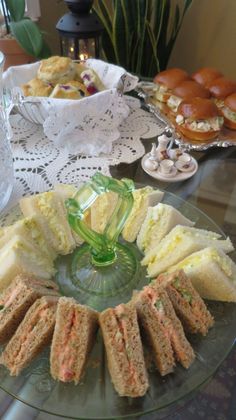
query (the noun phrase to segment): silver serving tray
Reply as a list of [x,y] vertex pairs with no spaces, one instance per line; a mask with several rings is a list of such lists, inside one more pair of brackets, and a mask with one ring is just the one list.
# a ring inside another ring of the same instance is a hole
[[199,141],[190,140],[185,137],[177,132],[174,125],[171,121],[166,115],[167,106],[159,103],[153,99],[153,89],[155,86],[155,84],[150,82],[140,82],[136,89],[138,96],[144,100],[145,107],[147,108],[149,112],[156,116],[159,121],[163,123],[163,132],[167,133],[169,132],[173,137],[175,143],[187,151],[193,150],[198,151],[204,151],[209,149],[213,147],[222,147],[224,148],[232,146],[236,146],[236,131],[230,130],[224,127],[217,138],[212,140],[203,142]]

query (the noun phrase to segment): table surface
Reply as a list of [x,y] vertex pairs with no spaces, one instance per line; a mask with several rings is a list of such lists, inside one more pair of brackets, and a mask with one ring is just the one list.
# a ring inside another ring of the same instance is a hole
[[[196,174],[191,178],[185,181],[174,183],[168,183],[155,180],[145,173],[142,169],[140,159],[130,164],[123,163],[109,169],[113,177],[131,177],[137,183],[147,184],[173,193],[193,204],[203,211],[217,223],[231,239],[236,247],[236,147],[210,149],[205,152],[193,152],[192,154],[198,162],[199,168]],[[207,385],[186,401],[182,401],[175,405],[161,412],[143,416],[142,420],[170,418],[175,420],[196,419],[202,418],[212,420],[236,419],[236,345],[213,377],[209,380]],[[18,402],[14,402],[11,398],[0,391],[0,418],[6,420],[49,419],[56,419],[57,417],[44,414],[37,411]],[[146,151],[150,151],[152,139],[143,141]]]

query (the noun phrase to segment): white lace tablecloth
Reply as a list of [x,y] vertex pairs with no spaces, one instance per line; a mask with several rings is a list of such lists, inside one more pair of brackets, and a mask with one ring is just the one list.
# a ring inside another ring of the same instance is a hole
[[69,183],[77,185],[91,177],[96,171],[100,171],[106,175],[110,175],[110,166],[118,164],[122,162],[130,163],[141,157],[145,152],[144,147],[140,139],[146,139],[154,137],[160,134],[163,128],[154,116],[139,108],[139,101],[133,98],[127,99],[131,107],[131,112],[127,119],[123,122],[119,128],[121,135],[119,139],[113,145],[111,154],[97,157],[93,157],[86,155],[74,155],[70,154],[63,148],[56,148],[53,142],[47,139],[43,132],[42,126],[32,124],[27,121],[18,115],[11,116],[11,124],[13,131],[13,137],[11,141],[14,160],[15,178],[15,183],[13,193],[9,204],[15,203],[19,198],[30,193],[45,191],[52,188],[54,184],[63,183]]

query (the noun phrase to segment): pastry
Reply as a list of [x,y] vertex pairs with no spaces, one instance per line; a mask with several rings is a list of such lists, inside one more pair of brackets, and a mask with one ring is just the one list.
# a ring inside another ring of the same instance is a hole
[[51,98],[72,99],[81,99],[86,96],[90,96],[85,86],[81,83],[73,80],[68,83],[62,84],[57,84],[54,88],[50,96]]
[[86,69],[80,75],[82,79],[85,86],[86,86],[87,90],[90,95],[97,93],[97,92],[105,90],[105,87],[97,74],[94,70],[90,69]]
[[21,86],[24,96],[31,96],[48,97],[51,93],[53,89],[53,85],[47,82],[43,82],[42,80],[35,78],[26,83]]
[[53,56],[47,59],[42,60],[37,73],[39,79],[43,81],[55,84],[60,83],[66,83],[69,81],[74,79],[76,72],[74,62],[68,57]]

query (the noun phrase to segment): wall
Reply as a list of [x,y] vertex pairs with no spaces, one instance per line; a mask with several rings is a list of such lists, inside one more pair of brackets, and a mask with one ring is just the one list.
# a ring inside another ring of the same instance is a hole
[[[174,66],[180,66],[191,72],[202,66],[214,66],[222,71],[229,77],[236,77],[236,51],[235,47],[236,43],[236,0],[193,0],[193,3],[186,15],[169,62],[169,67]],[[59,41],[58,34],[55,28],[57,22],[62,15],[68,10],[63,1],[57,0],[40,0],[42,15],[40,22],[40,27],[47,33],[46,38],[51,47],[54,54],[59,52]]]
[[63,0],[40,0],[41,13],[41,17],[39,23],[41,30],[45,32],[44,37],[50,46],[53,54],[59,54],[60,52],[59,38],[58,33],[55,27],[60,17],[67,13],[68,9]]
[[191,72],[202,66],[213,66],[219,69],[228,77],[236,78],[236,9],[236,0],[194,0],[192,5],[186,15],[169,62],[169,67],[174,66],[180,66]]

